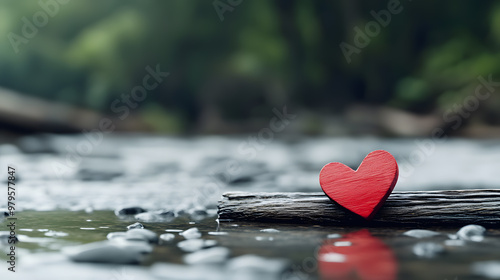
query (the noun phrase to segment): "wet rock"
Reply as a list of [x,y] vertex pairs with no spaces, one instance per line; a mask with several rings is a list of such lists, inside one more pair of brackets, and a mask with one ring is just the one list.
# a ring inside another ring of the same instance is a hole
[[477,242],[479,242],[483,241],[486,230],[484,227],[477,225],[468,225],[463,227],[457,232],[457,234],[458,238],[462,240]]
[[193,252],[198,251],[202,249],[212,247],[216,245],[218,243],[214,240],[193,239],[188,239],[190,240],[185,240],[178,243],[177,246],[182,250],[186,252]]
[[433,258],[440,254],[444,253],[445,251],[444,247],[442,245],[432,242],[420,242],[416,244],[415,244],[413,248],[413,253],[418,256],[424,258]]
[[221,263],[225,261],[229,257],[230,251],[228,248],[222,247],[213,247],[215,248],[206,249],[195,252],[184,256],[184,262],[191,265],[198,264],[210,264]]
[[171,242],[175,239],[175,235],[171,233],[164,233],[166,234],[161,234],[159,237],[159,239],[163,242],[167,242],[165,243]]
[[280,231],[275,229],[269,228],[271,229],[264,229],[260,230],[260,232],[271,233],[279,233]]
[[140,207],[125,207],[127,208],[116,209],[115,211],[115,215],[120,216],[132,215],[136,215],[142,213],[147,212],[146,210]]
[[485,261],[483,262],[477,262],[473,264],[472,263],[471,269],[472,273],[476,275],[486,277],[492,279],[500,279],[500,261]]
[[196,239],[201,237],[202,235],[200,231],[195,227],[196,228],[191,228],[183,232],[182,232],[178,234],[182,236],[186,239]]
[[64,248],[62,251],[66,255],[72,260],[76,262],[90,262],[103,263],[126,264],[133,264],[138,263],[143,259],[144,254],[152,252],[152,247],[144,242],[138,242],[122,241],[118,242],[106,241],[101,241],[73,247]]
[[119,238],[125,239],[126,233],[127,232],[112,232],[108,234],[107,235],[107,239],[110,240],[116,239]]
[[431,231],[429,230],[416,229],[407,231],[406,232],[402,234],[410,237],[419,238],[428,238],[436,236],[441,235],[439,232]]
[[0,217],[0,218],[3,217],[8,217],[10,215],[8,211],[4,209],[0,209],[0,211],[2,214]]
[[128,226],[127,227],[128,230],[135,229],[144,229],[144,226],[140,223],[137,222],[133,224]]
[[137,229],[132,229],[126,232],[125,237],[125,239],[130,240],[135,240],[139,241],[142,240],[151,243],[157,243],[158,241],[158,235],[154,232],[150,230],[146,229],[135,228]]

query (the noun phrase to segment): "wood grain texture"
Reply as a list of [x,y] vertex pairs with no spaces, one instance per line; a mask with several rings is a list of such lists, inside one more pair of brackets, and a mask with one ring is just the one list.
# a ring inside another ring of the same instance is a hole
[[258,222],[316,224],[346,226],[418,226],[422,227],[435,226],[461,226],[469,224],[477,224],[492,228],[500,228],[500,190],[462,190],[406,192],[393,192],[389,197],[384,205],[372,220],[368,221],[348,211],[332,201],[323,193],[224,193],[218,207],[219,221],[237,221]]
[[368,154],[362,162],[356,171],[345,165],[337,162],[328,164],[323,167],[319,175],[321,187],[327,196],[345,208],[367,219],[372,219],[382,206],[393,190],[396,184],[398,177],[398,166],[396,160],[389,152],[382,150],[377,150]]

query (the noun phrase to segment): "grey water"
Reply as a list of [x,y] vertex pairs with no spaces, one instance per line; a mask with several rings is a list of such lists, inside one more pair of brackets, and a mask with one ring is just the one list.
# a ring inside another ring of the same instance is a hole
[[[403,228],[363,228],[292,224],[260,224],[240,222],[218,222],[216,213],[217,201],[223,192],[232,191],[267,192],[321,192],[318,180],[319,169],[328,162],[339,161],[356,168],[367,153],[382,148],[394,154],[400,166],[400,178],[395,190],[415,190],[496,188],[500,185],[499,170],[500,144],[496,141],[457,139],[447,139],[436,142],[426,139],[328,138],[261,139],[257,136],[177,138],[147,135],[114,135],[99,139],[82,135],[72,136],[39,135],[21,138],[0,145],[0,166],[6,169],[0,180],[5,186],[0,197],[0,208],[7,208],[7,166],[15,167],[16,173],[16,233],[19,241],[16,245],[16,272],[7,271],[10,245],[0,241],[1,279],[68,279],[68,274],[73,279],[327,279],[500,279],[500,231],[489,228],[476,239],[461,238],[457,233],[461,228],[424,228],[437,233],[420,236]],[[115,263],[121,256],[105,251],[97,251],[95,260],[109,253],[109,261],[89,262],[75,262],[65,253],[65,249],[107,240],[108,233],[127,232],[127,226],[137,222],[160,236],[168,235],[151,245],[152,250],[134,264]],[[114,210],[139,206],[147,212],[136,215],[116,215]],[[8,231],[9,220],[3,219],[0,224],[0,232]],[[196,227],[199,232],[192,238],[182,232]]]

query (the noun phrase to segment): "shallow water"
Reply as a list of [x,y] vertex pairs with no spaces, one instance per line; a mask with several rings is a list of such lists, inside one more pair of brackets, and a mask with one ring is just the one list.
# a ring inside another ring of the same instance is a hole
[[[93,148],[90,154],[73,164],[68,164],[68,148],[75,148],[85,139],[80,136],[45,136],[23,138],[20,142],[0,146],[0,166],[15,166],[17,175],[17,234],[20,241],[17,245],[17,273],[7,272],[7,245],[1,243],[0,279],[67,279],[68,274],[77,279],[300,279],[495,279],[500,259],[500,231],[489,229],[481,242],[455,240],[458,228],[425,228],[441,233],[433,237],[419,239],[402,235],[411,228],[372,228],[332,227],[312,225],[262,224],[235,222],[217,223],[215,212],[217,201],[224,191],[320,191],[317,176],[322,165],[331,161],[342,161],[355,168],[370,150],[386,149],[395,155],[401,166],[408,161],[417,144],[414,140],[354,139],[319,139],[275,140],[253,154],[241,153],[239,146],[248,142],[247,138],[210,138],[178,139],[148,136],[109,137]],[[396,190],[495,187],[500,185],[497,171],[500,166],[500,143],[488,141],[448,140],[435,146],[434,151],[422,161],[403,168]],[[116,216],[113,210],[128,206],[140,206],[150,211],[159,210],[174,212],[179,217],[153,221],[143,215],[139,222],[159,235],[171,230],[176,238],[171,242],[161,242],[137,265],[116,265],[72,262],[60,250],[71,246],[105,240],[108,233],[127,231],[126,227],[138,220],[132,216],[125,218]],[[186,265],[188,253],[177,247],[185,238],[175,231],[186,230],[197,226],[204,240],[216,240],[216,247],[229,248],[229,256],[223,256],[224,251],[198,250],[214,256],[191,256],[199,265]],[[6,230],[7,220],[0,222],[0,231]],[[0,208],[6,207],[6,200],[0,196]]]

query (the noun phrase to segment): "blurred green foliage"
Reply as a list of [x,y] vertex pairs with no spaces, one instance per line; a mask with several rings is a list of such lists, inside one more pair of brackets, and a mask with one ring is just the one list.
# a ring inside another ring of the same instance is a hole
[[[0,5],[0,32],[4,39],[0,45],[0,86],[49,100],[60,101],[109,113],[112,101],[141,83],[147,65],[161,65],[162,70],[170,72],[171,76],[150,94],[136,111],[158,131],[180,132],[192,129],[205,119],[214,117],[233,122],[238,122],[269,117],[273,106],[281,107],[285,104],[298,110],[316,111],[325,114],[339,114],[351,103],[381,104],[421,113],[445,108],[471,94],[477,84],[477,75],[500,77],[500,5],[494,1],[400,1],[404,11],[392,16],[390,23],[358,54],[353,54],[351,64],[347,62],[339,46],[341,42],[353,43],[355,25],[361,28],[374,19],[370,12],[386,9],[389,1],[347,0],[336,1],[320,0],[247,0],[225,12],[221,22],[212,1],[160,0],[74,0],[51,7],[57,0],[26,1],[1,0]],[[8,34],[22,36],[26,20],[33,22],[38,14],[47,5],[55,11],[33,37],[17,46],[18,53]],[[491,102],[489,110],[498,111],[498,103]]]

